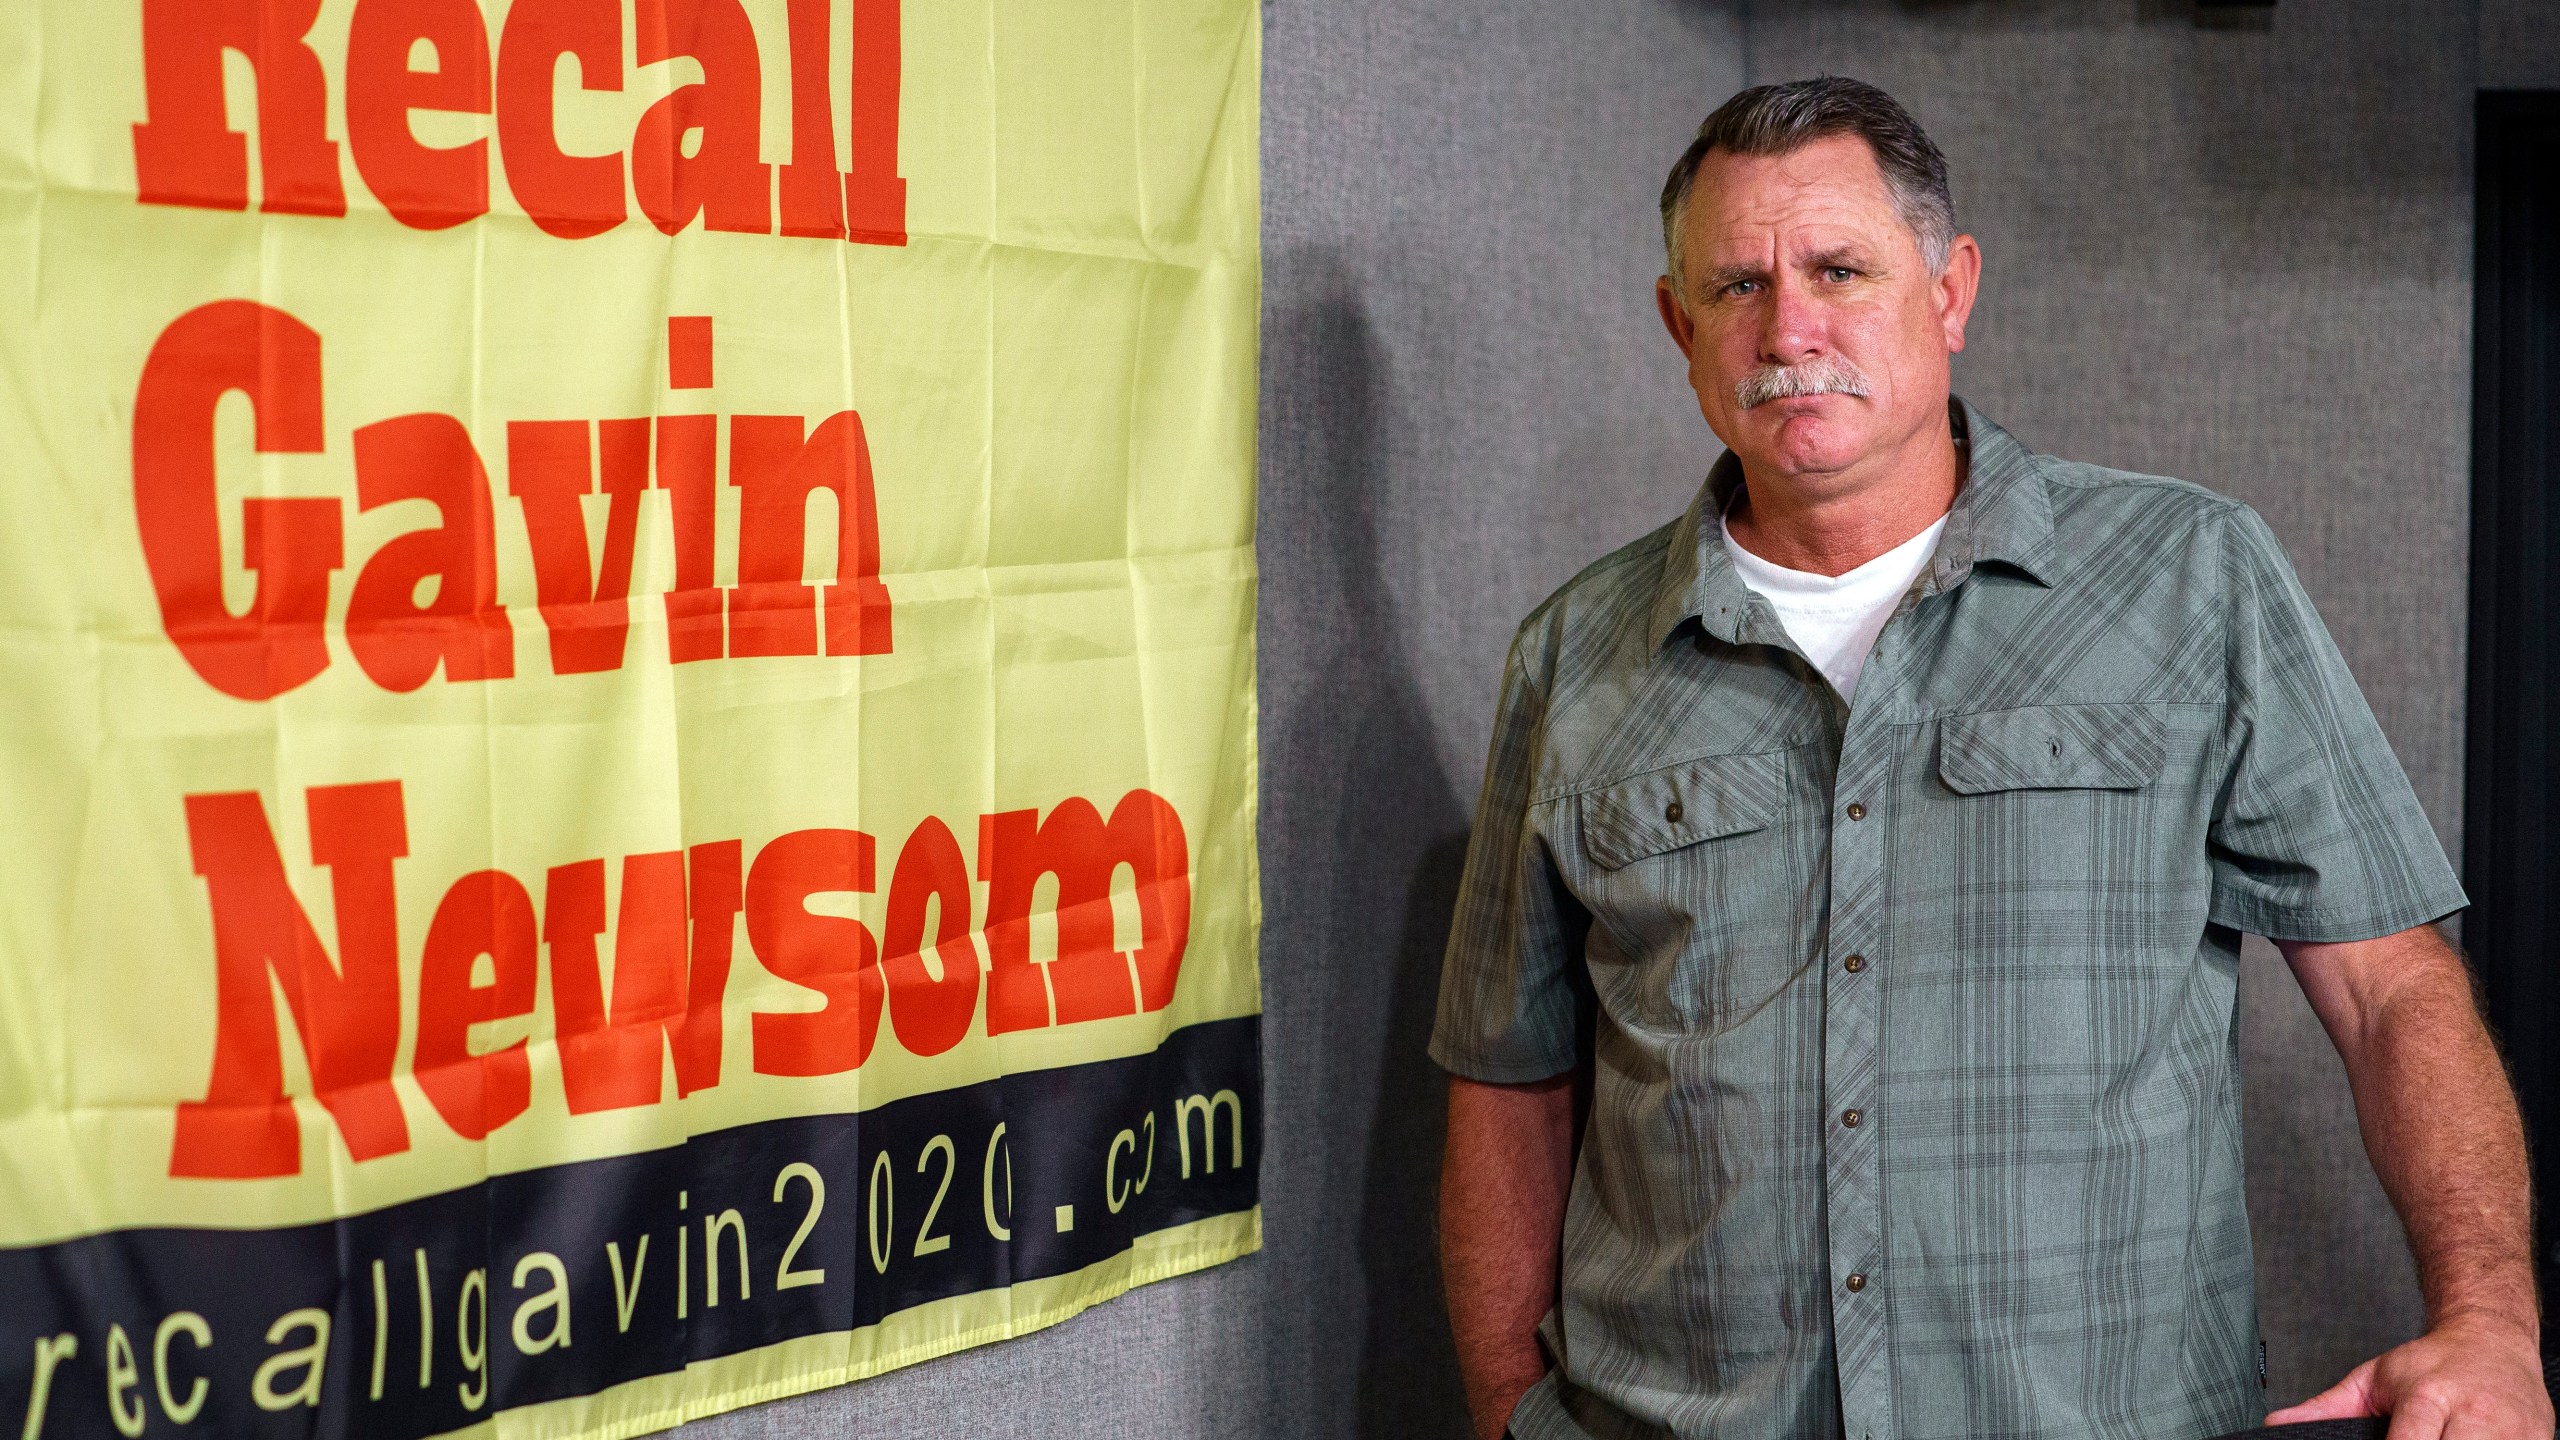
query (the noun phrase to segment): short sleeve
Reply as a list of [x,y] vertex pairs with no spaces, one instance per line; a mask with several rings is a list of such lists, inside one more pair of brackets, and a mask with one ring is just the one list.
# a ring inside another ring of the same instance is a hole
[[1487,766],[1444,960],[1430,1055],[1453,1074],[1491,1083],[1521,1083],[1548,1078],[1573,1067],[1578,1058],[1581,1007],[1589,985],[1580,968],[1579,946],[1589,919],[1561,882],[1550,852],[1533,825],[1532,802],[1546,718],[1546,695],[1524,653],[1529,643],[1525,631],[1506,664]]
[[2225,769],[2207,839],[2213,878],[2212,922],[2277,939],[2339,942],[2395,933],[2460,910],[2468,901],[2393,752],[2272,531],[2255,511],[2236,505],[2226,516],[2221,573],[2227,589]]

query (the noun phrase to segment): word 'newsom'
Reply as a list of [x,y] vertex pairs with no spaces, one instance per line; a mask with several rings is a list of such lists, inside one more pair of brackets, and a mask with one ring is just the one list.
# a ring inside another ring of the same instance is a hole
[[[923,1057],[950,1051],[980,1023],[989,1036],[1161,1011],[1172,1002],[1191,923],[1190,851],[1178,811],[1153,791],[1132,789],[1105,816],[1086,798],[978,817],[975,874],[988,888],[980,926],[970,868],[949,825],[928,816],[905,839],[891,872],[881,936],[857,918],[811,911],[812,897],[876,890],[875,837],[858,829],[816,828],[782,833],[750,854],[736,838],[622,858],[607,986],[598,946],[608,929],[605,859],[549,866],[538,910],[530,887],[506,870],[477,870],[451,881],[429,922],[416,967],[410,1078],[456,1135],[481,1140],[531,1107],[534,1073],[523,1038],[483,1054],[471,1049],[474,1026],[534,1014],[544,952],[563,1102],[571,1115],[659,1104],[670,1067],[679,1098],[721,1083],[733,939],[741,917],[752,954],[769,974],[823,998],[822,1008],[754,1012],[748,1030],[754,1072],[812,1078],[857,1070],[872,1056],[885,1014],[901,1048]],[[177,1106],[171,1175],[240,1180],[300,1172],[300,1121],[287,1094],[273,988],[283,993],[316,1094],[357,1162],[408,1150],[410,1133],[394,1083],[405,1028],[395,863],[409,852],[402,784],[387,781],[314,787],[306,795],[312,864],[329,870],[337,942],[335,959],[296,895],[258,792],[190,794],[185,802],[192,865],[209,890],[217,964],[217,1032],[205,1099]],[[1054,881],[1055,957],[1034,957],[1035,898],[1044,879]],[[1130,869],[1139,943],[1120,951],[1112,882]]]

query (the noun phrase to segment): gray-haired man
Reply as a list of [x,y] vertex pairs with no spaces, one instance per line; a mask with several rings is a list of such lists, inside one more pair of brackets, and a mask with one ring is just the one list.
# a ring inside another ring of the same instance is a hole
[[2520,1125],[2459,959],[2430,926],[2465,900],[2381,733],[2268,528],[2249,508],[2192,485],[2038,456],[1948,390],[1982,259],[1954,221],[1941,155],[1892,99],[1856,81],[1825,79],[1745,91],[1711,116],[1666,186],[1662,311],[1712,430],[1728,445],[1686,517],[1591,566],[1528,617],[1510,655],[1431,1048],[1453,1075],[1441,1218],[1451,1313],[1479,1433],[1522,1436],[2207,1437],[2253,1425],[2262,1412],[2232,1024],[2240,932],[2276,939],[2346,1062],[2371,1156],[2411,1235],[2431,1328],[2278,1420],[2392,1411],[2394,1440],[2546,1436]]

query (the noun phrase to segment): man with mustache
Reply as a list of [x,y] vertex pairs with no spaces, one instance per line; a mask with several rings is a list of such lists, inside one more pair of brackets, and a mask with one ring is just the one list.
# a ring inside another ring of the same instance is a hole
[[1982,259],[1955,227],[1943,157],[1901,106],[1859,81],[1828,78],[1746,90],[1710,116],[1665,186],[1661,311],[1712,430],[1727,446],[1685,518],[1589,567],[1527,618],[1512,648],[1440,995],[1432,1055],[1452,1073],[1441,1226],[1450,1315],[1479,1436],[1560,1437],[2211,1437],[2257,1425],[2265,1411],[2240,1149],[2234,1015],[2240,933],[2276,940],[2346,1063],[2370,1157],[2408,1228],[2429,1327],[2273,1421],[2392,1413],[2392,1440],[2548,1437],[2520,1121],[2460,959],[2431,926],[2466,902],[2401,770],[2266,524],[2247,507],[2193,485],[2036,455],[1949,389]]

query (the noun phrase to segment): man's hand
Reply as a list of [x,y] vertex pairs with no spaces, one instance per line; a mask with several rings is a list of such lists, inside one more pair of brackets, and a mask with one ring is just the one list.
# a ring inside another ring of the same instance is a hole
[[2407,1231],[2430,1321],[2428,1333],[2359,1366],[2329,1391],[2267,1417],[2270,1424],[2390,1414],[2389,1440],[2551,1440],[2555,1416],[2540,1373],[2538,1312],[2531,1269],[2530,1203],[2521,1124],[2502,1064],[2479,1017],[2465,962],[2429,925],[2369,940],[2328,943],[2277,941],[2345,1064],[2367,1152]]
[[2554,1410],[2544,1385],[2536,1337],[2493,1323],[2467,1323],[2454,1320],[2362,1364],[2326,1392],[2265,1417],[2268,1426],[2390,1414],[2389,1440],[2542,1440],[2554,1434]]

